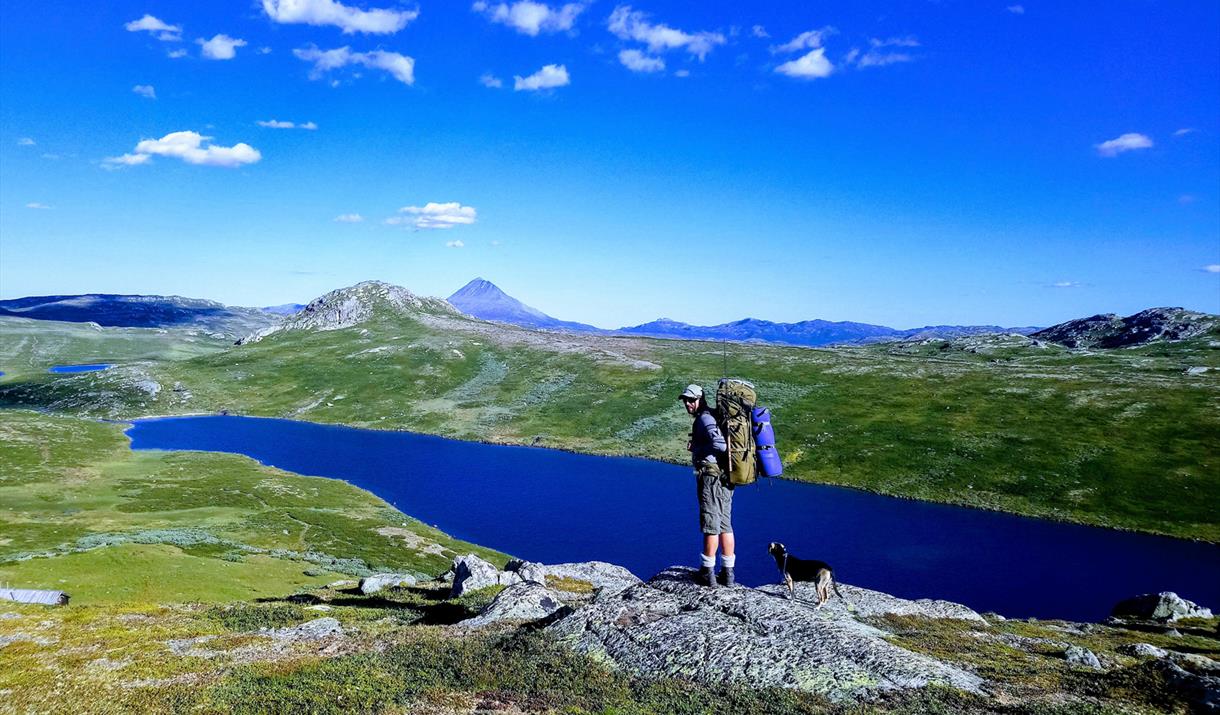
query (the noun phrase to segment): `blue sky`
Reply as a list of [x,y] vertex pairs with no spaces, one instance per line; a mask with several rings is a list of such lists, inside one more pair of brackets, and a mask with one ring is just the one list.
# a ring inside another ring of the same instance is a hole
[[1220,313],[1220,4],[1207,2],[1046,2],[1042,0],[797,3],[580,3],[286,0],[77,3],[5,0],[0,15],[0,296],[93,292],[181,294],[248,306],[303,302],[333,288],[375,277],[443,297],[478,275],[556,317],[615,327],[665,317],[706,325],[740,318],[857,320],[903,327],[944,323],[1048,324],[1085,315],[1175,304]]

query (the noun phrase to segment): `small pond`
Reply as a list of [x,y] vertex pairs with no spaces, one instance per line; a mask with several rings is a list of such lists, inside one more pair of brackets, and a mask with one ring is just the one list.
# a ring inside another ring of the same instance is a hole
[[92,372],[105,370],[114,366],[111,364],[82,364],[80,365],[59,365],[49,368],[48,372],[58,374]]
[[[406,513],[457,537],[539,562],[602,560],[622,564],[644,579],[671,564],[697,565],[700,547],[694,480],[690,468],[641,459],[600,457],[537,448],[487,445],[403,432],[375,431],[286,420],[225,416],[141,419],[128,431],[134,449],[203,450],[245,454],[263,463],[297,473],[342,479],[374,493]],[[1009,616],[1101,620],[1118,600],[1141,593],[1170,590],[1213,609],[1220,604],[1220,546],[875,495],[857,490],[777,480],[738,489],[733,503],[740,580],[749,586],[778,581],[775,565],[766,552],[768,541],[784,541],[795,555],[829,561],[842,581],[906,597],[947,599]]]

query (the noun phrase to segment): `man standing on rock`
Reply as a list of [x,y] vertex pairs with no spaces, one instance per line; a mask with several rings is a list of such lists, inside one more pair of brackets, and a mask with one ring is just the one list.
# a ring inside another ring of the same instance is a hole
[[[701,386],[692,383],[683,392],[680,398],[689,414],[694,417],[688,450],[690,450],[695,471],[701,530],[704,536],[700,570],[696,579],[704,586],[713,586],[717,581],[724,586],[734,586],[735,544],[731,523],[731,513],[733,488],[720,464],[727,463],[727,449],[726,442],[706,401]],[[713,575],[718,546],[722,551],[722,568],[717,579]]]

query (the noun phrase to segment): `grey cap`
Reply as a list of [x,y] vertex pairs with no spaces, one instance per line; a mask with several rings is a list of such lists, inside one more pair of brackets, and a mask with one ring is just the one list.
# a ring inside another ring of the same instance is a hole
[[690,384],[685,389],[681,395],[680,399],[695,399],[702,398],[704,394],[702,387],[696,384]]

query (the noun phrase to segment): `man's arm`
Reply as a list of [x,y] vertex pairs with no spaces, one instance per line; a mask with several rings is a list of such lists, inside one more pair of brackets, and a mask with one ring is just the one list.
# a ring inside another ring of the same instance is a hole
[[710,412],[705,411],[700,413],[699,422],[709,439],[713,451],[716,455],[721,456],[725,455],[727,451],[727,444],[713,416]]

